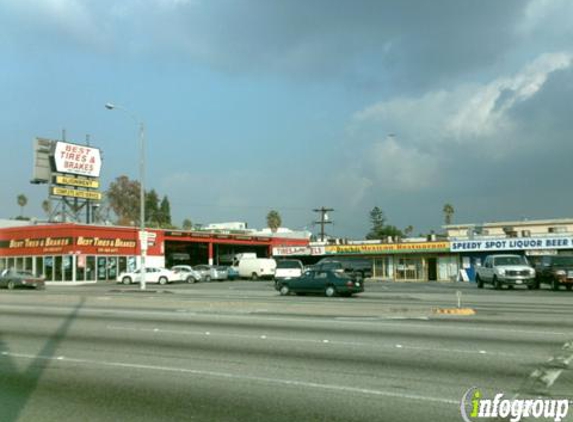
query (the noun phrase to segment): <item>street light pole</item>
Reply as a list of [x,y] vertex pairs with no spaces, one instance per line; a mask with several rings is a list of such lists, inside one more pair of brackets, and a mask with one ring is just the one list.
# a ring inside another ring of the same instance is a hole
[[140,251],[140,266],[141,280],[140,284],[141,290],[146,290],[146,258],[148,243],[147,238],[147,234],[145,230],[145,127],[143,121],[134,114],[123,107],[109,103],[105,104],[105,106],[108,110],[118,109],[123,111],[131,117],[137,123],[139,130],[140,152],[140,164],[139,168],[140,176],[140,229],[139,233]]

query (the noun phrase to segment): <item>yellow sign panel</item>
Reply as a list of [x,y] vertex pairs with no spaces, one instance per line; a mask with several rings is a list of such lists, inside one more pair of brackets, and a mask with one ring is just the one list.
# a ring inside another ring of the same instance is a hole
[[355,245],[346,245],[326,246],[326,254],[392,254],[396,253],[435,252],[447,252],[450,248],[450,242],[406,242],[402,243],[377,244]]
[[102,196],[100,192],[78,190],[58,187],[52,187],[52,193],[53,195],[69,197],[85,199],[94,200],[101,200]]
[[93,180],[74,178],[76,177],[56,176],[56,183],[60,185],[76,186],[78,187],[91,188],[95,189],[99,188],[99,180]]

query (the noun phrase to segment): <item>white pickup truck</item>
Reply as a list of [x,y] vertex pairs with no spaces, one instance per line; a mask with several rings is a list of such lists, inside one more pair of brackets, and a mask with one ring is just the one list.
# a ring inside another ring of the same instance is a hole
[[476,281],[478,288],[483,288],[485,283],[492,284],[495,289],[501,289],[505,284],[509,288],[516,286],[526,286],[530,289],[533,289],[535,285],[535,271],[523,256],[519,255],[492,255],[487,256],[482,266],[477,268]]

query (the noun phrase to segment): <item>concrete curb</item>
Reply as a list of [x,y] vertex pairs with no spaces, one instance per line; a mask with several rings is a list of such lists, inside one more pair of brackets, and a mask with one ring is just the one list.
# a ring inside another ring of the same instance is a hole
[[434,308],[433,310],[432,308],[432,313],[438,315],[463,315],[467,316],[476,314],[476,310],[469,308]]

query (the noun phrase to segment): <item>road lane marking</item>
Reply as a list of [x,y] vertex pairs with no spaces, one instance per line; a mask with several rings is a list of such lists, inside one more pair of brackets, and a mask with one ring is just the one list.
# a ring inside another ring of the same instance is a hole
[[381,390],[333,384],[325,384],[295,380],[244,375],[227,372],[222,372],[163,366],[119,362],[101,361],[86,359],[80,359],[64,357],[38,356],[30,354],[7,352],[2,352],[2,356],[8,356],[12,358],[28,359],[35,360],[40,359],[48,361],[57,361],[61,364],[67,363],[131,369],[165,372],[171,372],[231,380],[244,381],[253,381],[262,383],[283,385],[293,387],[301,387],[310,389],[359,394],[371,396],[386,397],[408,400],[414,400],[459,406],[459,400],[454,400],[443,398],[412,394],[407,394]]
[[496,352],[481,350],[458,349],[446,348],[438,348],[423,346],[396,344],[383,344],[367,342],[349,341],[322,339],[306,339],[291,337],[283,337],[264,335],[228,333],[221,332],[217,333],[198,331],[170,330],[155,328],[144,328],[108,325],[106,329],[114,331],[127,331],[160,334],[169,334],[195,336],[204,336],[234,338],[253,340],[259,339],[264,340],[294,343],[292,342],[319,344],[324,344],[357,347],[363,348],[368,347],[374,349],[400,349],[452,354],[453,353],[494,356],[507,357],[511,359],[516,359],[515,353]]

